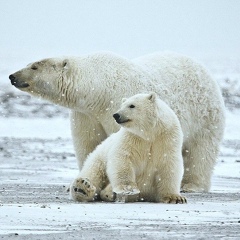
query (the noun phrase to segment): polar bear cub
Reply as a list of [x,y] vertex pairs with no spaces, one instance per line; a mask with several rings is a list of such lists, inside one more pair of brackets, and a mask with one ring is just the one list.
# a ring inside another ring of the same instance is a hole
[[182,143],[184,139],[179,121],[175,114],[163,101],[159,99],[155,93],[148,94],[138,94],[123,100],[120,110],[112,116],[121,127],[119,131],[110,136],[98,146],[93,152],[89,154],[79,175],[73,182],[70,187],[70,194],[75,201],[93,201],[98,195],[102,200],[109,201],[115,201],[115,196],[127,195],[131,199],[130,195],[134,195],[134,201],[139,200],[170,203],[185,203],[186,199],[180,195],[180,187],[183,174]]

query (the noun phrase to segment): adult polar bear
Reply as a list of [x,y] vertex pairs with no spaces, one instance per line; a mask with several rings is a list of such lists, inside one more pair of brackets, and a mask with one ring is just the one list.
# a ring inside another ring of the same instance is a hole
[[223,136],[225,122],[224,105],[220,90],[217,84],[209,75],[202,66],[187,57],[172,53],[158,53],[131,60],[126,59],[110,53],[96,53],[76,58],[49,58],[30,64],[25,68],[9,76],[12,84],[21,90],[71,109],[71,125],[73,141],[80,170],[88,154],[93,151],[99,143],[112,133],[117,131],[119,127],[111,116],[118,108],[122,99],[143,92],[155,92],[172,108],[179,118],[184,135],[183,147],[184,169],[184,174],[182,182],[182,190],[187,191],[201,192],[210,190],[211,177],[218,153],[220,143]]

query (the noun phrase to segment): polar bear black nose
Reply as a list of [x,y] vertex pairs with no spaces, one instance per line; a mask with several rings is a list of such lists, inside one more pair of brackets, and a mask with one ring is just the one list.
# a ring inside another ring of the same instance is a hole
[[9,77],[10,81],[11,79],[11,84],[14,85],[16,85],[16,79],[13,75],[12,73]]
[[11,74],[9,77],[9,78],[11,81],[12,85],[14,85],[15,81],[14,83],[15,79],[15,76]]
[[9,79],[11,80],[11,84],[15,86],[17,88],[26,88],[30,86],[28,83],[20,80],[16,77],[15,78],[14,74],[10,74],[12,75],[9,75]]
[[120,115],[118,113],[114,113],[116,114],[113,114],[114,119],[117,121],[120,119]]
[[15,79],[14,75],[11,74],[9,77],[10,80],[14,80]]

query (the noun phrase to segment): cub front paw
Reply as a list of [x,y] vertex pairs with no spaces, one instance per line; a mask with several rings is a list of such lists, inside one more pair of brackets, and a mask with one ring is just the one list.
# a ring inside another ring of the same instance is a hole
[[138,201],[138,199],[140,191],[136,185],[134,184],[132,185],[120,185],[114,188],[114,193],[116,194],[116,198],[115,201],[118,202],[124,203],[129,202],[134,202]]
[[137,186],[133,185],[135,186],[129,185],[122,185],[115,187],[113,190],[114,193],[118,194],[131,195],[135,195],[140,193],[140,191]]
[[187,199],[183,196],[175,194],[171,194],[173,195],[167,195],[162,197],[162,202],[166,203],[177,204],[182,204],[187,203]]
[[96,191],[96,187],[86,178],[78,178],[74,180],[70,187],[70,194],[73,200],[82,202],[87,201],[94,201],[94,199]]
[[100,198],[104,201],[111,202],[118,201],[122,201],[119,199],[123,199],[124,197],[124,202],[133,202],[137,201],[138,197],[138,195],[140,192],[140,191],[134,184],[133,186],[129,185],[122,185],[115,188],[114,187],[114,191],[112,190],[112,186],[109,184],[107,187],[100,192]]

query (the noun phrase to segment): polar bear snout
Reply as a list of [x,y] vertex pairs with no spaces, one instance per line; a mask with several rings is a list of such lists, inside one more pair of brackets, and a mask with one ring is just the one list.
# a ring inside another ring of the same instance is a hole
[[13,75],[15,74],[11,74],[9,77],[10,80],[12,85],[18,88],[24,88],[29,87],[29,84],[25,82],[19,80]]
[[120,113],[117,113],[113,114],[113,116],[114,118],[118,124],[122,124],[130,121],[131,120],[127,118],[122,115],[118,114]]

